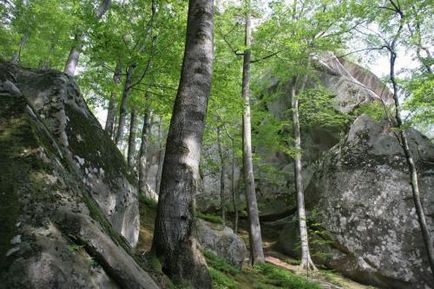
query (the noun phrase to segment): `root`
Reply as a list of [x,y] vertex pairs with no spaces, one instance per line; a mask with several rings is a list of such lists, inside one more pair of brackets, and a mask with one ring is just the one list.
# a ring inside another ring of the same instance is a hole
[[307,257],[307,258],[302,259],[300,266],[302,270],[307,272],[307,273],[311,272],[315,272],[318,271],[317,267],[316,267],[311,258],[310,253]]

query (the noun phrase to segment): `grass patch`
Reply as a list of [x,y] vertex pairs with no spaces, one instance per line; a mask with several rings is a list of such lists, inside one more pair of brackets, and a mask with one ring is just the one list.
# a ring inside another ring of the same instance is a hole
[[322,289],[319,285],[301,276],[296,275],[284,269],[275,266],[270,264],[261,264],[256,266],[258,273],[264,277],[264,283],[280,288],[293,289]]

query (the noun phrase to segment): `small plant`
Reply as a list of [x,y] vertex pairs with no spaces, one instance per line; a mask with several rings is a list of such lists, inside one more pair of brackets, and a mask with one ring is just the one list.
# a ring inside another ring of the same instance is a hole
[[68,245],[68,247],[67,247],[70,252],[74,254],[81,250],[84,246],[82,245],[74,244],[70,244],[72,245]]
[[156,209],[158,204],[157,201],[154,200],[146,197],[144,194],[139,194],[139,201],[142,205],[143,204],[149,208]]

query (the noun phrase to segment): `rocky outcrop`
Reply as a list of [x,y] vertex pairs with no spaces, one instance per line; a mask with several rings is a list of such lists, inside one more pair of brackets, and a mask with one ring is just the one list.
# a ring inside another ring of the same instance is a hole
[[[312,64],[316,71],[316,75],[307,81],[306,88],[323,88],[333,96],[334,108],[345,117],[351,114],[360,106],[375,101],[381,101],[389,105],[393,102],[391,93],[383,83],[373,73],[354,63],[338,57],[331,53],[325,53],[312,58]],[[255,167],[255,172],[257,192],[261,214],[267,214],[286,211],[289,205],[295,205],[294,198],[294,179],[292,159],[284,152],[274,150],[255,143],[255,152],[261,160],[260,164]],[[348,125],[328,127],[302,125],[301,131],[302,137],[303,161],[303,177],[305,186],[308,185],[314,171],[314,165],[325,152],[338,143],[340,136],[347,132]],[[278,96],[271,97],[272,101],[267,101],[267,110],[278,120],[287,121],[289,108],[291,103],[290,94],[292,83],[291,79],[285,80],[274,78],[270,75],[267,79],[263,79],[264,95],[277,94]],[[219,174],[212,171],[204,171],[204,190],[197,197],[199,209],[210,211],[219,207],[219,195],[220,185]],[[203,148],[205,157],[218,163],[219,159],[215,145]],[[238,184],[243,173],[237,166],[236,173],[236,183]],[[226,189],[230,188],[230,179],[226,178]],[[288,130],[281,133],[288,134]],[[229,199],[230,192],[226,192]],[[285,204],[279,208],[280,204]]]
[[54,71],[27,70],[3,62],[0,66],[0,254],[0,288],[132,288],[155,289],[159,288],[131,254],[131,246],[137,242],[138,218],[138,203],[122,157],[88,109],[74,81],[65,75]]
[[223,258],[235,266],[241,268],[245,258],[249,256],[244,241],[228,227],[222,225],[210,223],[200,219],[198,219],[196,223],[196,229],[195,234],[198,241],[203,248],[211,251],[217,255]]
[[[388,121],[376,122],[364,115],[356,119],[347,136],[343,141],[328,152],[306,191],[307,208],[318,211],[318,221],[331,238],[332,242],[326,264],[356,280],[386,288],[424,288],[434,288],[434,281],[431,275],[412,198],[408,169],[402,150]],[[414,158],[417,163],[423,204],[431,233],[434,234],[434,146],[431,141],[415,130],[409,129],[407,133]]]
[[137,244],[139,225],[137,191],[133,185],[134,179],[128,172],[122,156],[113,143],[103,130],[94,116],[90,111],[81,95],[75,82],[67,76],[53,71],[39,71],[23,70],[11,65],[3,64],[0,69],[11,78],[13,83],[30,104],[35,112],[42,120],[47,129],[67,158],[73,161],[77,173],[116,231],[122,234],[133,247]]

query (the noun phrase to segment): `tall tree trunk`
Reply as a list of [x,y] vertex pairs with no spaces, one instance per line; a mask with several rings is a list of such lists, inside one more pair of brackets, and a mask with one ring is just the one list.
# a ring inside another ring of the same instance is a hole
[[238,206],[238,195],[236,191],[235,171],[236,167],[235,148],[233,141],[233,139],[231,139],[232,143],[232,158],[231,177],[231,181],[232,201],[234,213],[234,222],[233,226],[234,228],[234,232],[237,233],[238,231],[238,221],[239,217]]
[[225,162],[224,155],[222,147],[221,138],[221,131],[220,127],[217,127],[217,133],[218,149],[220,161],[220,190],[221,210],[221,216],[223,223],[224,226],[225,224],[225,215],[226,217],[225,208]]
[[147,188],[147,158],[148,144],[149,146],[148,139],[148,135],[150,126],[149,117],[149,113],[145,112],[143,119],[143,123],[141,135],[141,143],[139,153],[139,159],[138,170],[139,178],[138,185],[140,194],[144,194],[148,198],[153,196],[146,195],[148,191]]
[[133,78],[133,74],[136,67],[135,63],[132,64],[128,66],[127,75],[125,80],[123,92],[120,106],[118,123],[117,130],[115,138],[115,143],[119,146],[120,146],[123,140],[125,131],[127,111],[127,107],[129,95]]
[[136,148],[136,141],[137,121],[136,113],[135,109],[132,109],[131,112],[130,122],[130,126],[128,142],[127,165],[128,163],[129,168],[135,170],[135,166]]
[[410,181],[414,203],[421,231],[427,254],[428,261],[430,266],[432,275],[434,276],[434,251],[433,244],[434,242],[428,228],[424,211],[421,200],[417,170],[412,154],[410,150],[408,141],[400,114],[400,106],[398,96],[398,88],[395,77],[395,64],[397,56],[395,50],[395,41],[393,41],[391,47],[389,47],[390,57],[390,78],[393,89],[393,96],[395,107],[395,118],[399,136],[398,139],[403,150],[410,173]]
[[[116,115],[117,101],[116,93],[113,91],[110,98],[105,127],[105,130],[112,138],[114,125]],[[120,80],[121,66],[119,62],[116,66],[113,76],[113,81],[115,85],[115,86],[119,86]]]
[[[79,34],[75,34],[74,39],[74,43],[71,49],[67,60],[64,69],[64,73],[69,75],[74,76],[76,70],[83,45],[83,39],[84,33]],[[96,15],[97,20],[100,20],[110,7],[111,3],[111,0],[103,0],[100,5],[95,12],[95,17]]]
[[160,260],[163,272],[175,281],[197,289],[203,289],[212,288],[212,282],[204,258],[199,250],[197,241],[192,234],[195,220],[195,203],[194,198],[200,183],[199,165],[204,127],[211,84],[213,53],[213,0],[189,0],[186,44],[180,82],[176,98],[167,139],[166,150],[163,167],[162,179],[157,212],[152,250]]
[[305,206],[304,197],[304,193],[302,173],[301,144],[301,140],[299,116],[299,101],[296,92],[297,82],[295,78],[291,90],[291,103],[293,122],[294,145],[296,152],[294,158],[295,187],[297,196],[297,202],[299,226],[301,245],[302,256],[301,267],[305,270],[317,270],[311,258],[309,247],[307,227]]
[[155,184],[155,191],[158,195],[159,194],[162,171],[164,158],[165,153],[164,144],[164,134],[162,130],[162,121],[160,118],[160,121],[158,129],[158,134],[160,145],[159,143],[158,163],[157,171],[156,175]]
[[243,149],[244,171],[244,175],[249,221],[250,259],[252,265],[264,262],[264,255],[262,246],[261,227],[260,229],[259,214],[257,204],[253,167],[251,133],[251,120],[250,97],[249,84],[250,80],[251,42],[251,33],[250,0],[246,0],[247,8],[245,23],[245,43],[246,49],[244,52],[243,68],[242,83],[242,96],[244,100],[243,129]]

